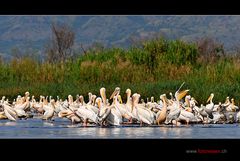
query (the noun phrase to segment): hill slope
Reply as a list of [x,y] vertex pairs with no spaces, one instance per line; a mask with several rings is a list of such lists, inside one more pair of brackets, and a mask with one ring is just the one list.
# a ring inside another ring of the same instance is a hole
[[51,33],[51,29],[50,27],[52,22],[64,22],[70,25],[76,33],[76,40],[75,47],[77,48],[81,42],[86,45],[90,45],[94,42],[100,42],[107,46],[115,46],[128,47],[132,43],[131,39],[145,38],[154,36],[159,34],[171,39],[178,39],[191,40],[198,37],[209,36],[213,37],[224,43],[226,48],[230,48],[234,45],[240,43],[240,33],[238,32],[240,28],[240,16],[0,16],[0,54],[7,58],[11,53],[11,51],[14,47],[25,48],[32,48],[38,50],[42,50],[44,45],[50,37]]

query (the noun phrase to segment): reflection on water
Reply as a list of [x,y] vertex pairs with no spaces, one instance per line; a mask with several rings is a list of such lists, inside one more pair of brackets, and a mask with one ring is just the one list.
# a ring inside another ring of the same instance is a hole
[[168,126],[163,126],[139,127],[139,125],[126,126],[116,127],[102,127],[104,128],[92,126],[88,127],[84,127],[79,124],[72,124],[67,120],[61,119],[57,119],[53,122],[47,122],[40,119],[30,119],[28,120],[18,120],[17,122],[13,122],[6,120],[0,120],[0,138],[100,138],[110,138],[108,139],[117,138],[180,138],[217,138],[240,138],[240,127],[238,124],[218,125],[195,125],[187,126],[181,125],[180,127]]

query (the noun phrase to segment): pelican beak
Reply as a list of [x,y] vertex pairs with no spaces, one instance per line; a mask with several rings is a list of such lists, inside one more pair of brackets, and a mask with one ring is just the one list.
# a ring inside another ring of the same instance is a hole
[[179,92],[177,96],[177,99],[180,100],[187,94],[189,90],[185,90],[180,92]]
[[211,94],[208,98],[207,102],[205,103],[208,103],[212,97],[212,96]]
[[199,103],[194,99],[194,101],[197,105]]
[[117,93],[116,89],[112,94],[110,98],[110,101]]
[[122,104],[123,103],[122,100],[121,96],[119,94],[118,98],[120,103]]
[[98,101],[97,103],[98,105],[99,110],[100,108],[100,101]]

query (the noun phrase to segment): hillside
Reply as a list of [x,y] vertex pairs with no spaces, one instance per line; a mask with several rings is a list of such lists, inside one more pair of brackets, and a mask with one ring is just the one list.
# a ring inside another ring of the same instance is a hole
[[46,44],[49,39],[51,34],[51,30],[50,26],[52,22],[64,22],[70,25],[76,33],[76,39],[75,48],[78,49],[80,43],[86,45],[90,45],[94,42],[100,42],[106,46],[116,46],[127,47],[131,45],[133,39],[153,37],[157,35],[162,35],[167,38],[174,39],[192,40],[199,37],[208,36],[213,37],[224,43],[225,47],[229,49],[240,42],[240,33],[238,32],[240,28],[240,16],[0,16],[0,52],[3,57],[7,57],[11,55],[11,51],[15,46],[21,49],[28,48],[42,51],[44,44]]

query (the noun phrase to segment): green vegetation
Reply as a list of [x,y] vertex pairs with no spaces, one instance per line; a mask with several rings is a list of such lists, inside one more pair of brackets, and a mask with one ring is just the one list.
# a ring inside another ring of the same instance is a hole
[[40,95],[51,95],[56,98],[57,95],[62,98],[66,98],[68,94],[74,95],[81,94],[86,97],[89,91],[99,96],[99,90],[103,85],[106,89],[108,97],[117,85],[121,88],[121,94],[125,100],[125,89],[130,88],[134,92],[139,92],[144,99],[153,96],[158,100],[161,93],[175,92],[182,82],[186,82],[184,88],[191,89],[189,93],[197,99],[201,103],[205,103],[211,92],[215,93],[214,102],[225,101],[226,96],[234,97],[237,103],[240,98],[240,59],[236,56],[232,57],[228,56],[221,56],[212,54],[212,57],[203,58],[198,46],[194,43],[188,43],[178,40],[153,39],[142,43],[141,46],[124,49],[116,48],[104,49],[100,51],[96,50],[90,50],[85,54],[68,61],[64,64],[64,68],[61,68],[61,64],[46,62],[40,63],[35,60],[28,57],[19,59],[15,59],[8,63],[0,63],[0,96],[4,95],[11,99],[15,98],[19,94],[23,94],[26,90],[38,97]]

